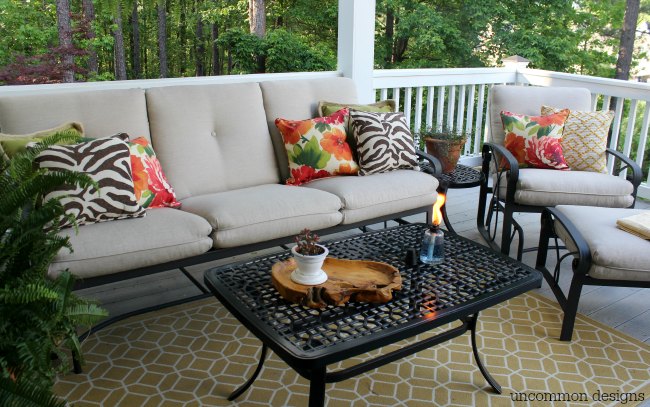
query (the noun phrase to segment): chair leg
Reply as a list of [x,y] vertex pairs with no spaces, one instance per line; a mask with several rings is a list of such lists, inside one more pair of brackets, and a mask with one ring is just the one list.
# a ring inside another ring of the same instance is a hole
[[513,211],[507,206],[504,208],[503,215],[502,237],[501,244],[501,253],[509,256],[512,238],[513,218]]
[[564,309],[564,314],[560,338],[561,341],[571,341],[578,305],[583,284],[582,276],[574,274],[567,298],[566,306]]

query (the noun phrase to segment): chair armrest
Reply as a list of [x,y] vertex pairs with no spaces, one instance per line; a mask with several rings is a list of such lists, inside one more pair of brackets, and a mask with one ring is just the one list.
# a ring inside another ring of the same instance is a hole
[[577,249],[576,258],[573,263],[573,271],[578,274],[586,275],[588,272],[592,262],[590,249],[584,237],[569,219],[562,213],[555,208],[548,207],[543,210],[562,225],[572,239],[574,244]]
[[641,182],[642,178],[642,171],[639,165],[634,161],[620,152],[610,148],[606,148],[606,153],[615,157],[615,160],[620,160],[623,164],[619,170],[615,171],[614,175],[618,175],[622,170],[628,169],[633,173],[626,178],[633,184],[634,189],[633,194],[634,198],[636,199],[637,189]]
[[[514,203],[514,196],[518,179],[519,169],[518,162],[511,152],[502,145],[488,142],[483,144],[483,164],[482,171],[486,183],[490,175],[490,160],[494,157],[494,162],[498,177],[496,182],[501,182],[502,173],[506,170],[507,167],[501,166],[499,162],[499,156],[504,158],[507,162],[509,167],[507,179],[506,192],[506,202],[510,202]],[[495,185],[493,193],[498,195],[498,185]]]
[[440,161],[435,157],[416,148],[416,154],[420,159],[427,160],[434,172],[430,174],[439,179],[442,174],[442,165]]

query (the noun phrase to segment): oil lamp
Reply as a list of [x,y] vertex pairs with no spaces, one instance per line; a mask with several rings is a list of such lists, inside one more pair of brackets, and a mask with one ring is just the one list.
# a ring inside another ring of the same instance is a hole
[[444,233],[440,228],[440,224],[442,220],[441,208],[444,203],[446,198],[444,194],[439,194],[433,208],[432,225],[424,232],[420,252],[420,261],[423,263],[432,265],[441,263],[444,259]]

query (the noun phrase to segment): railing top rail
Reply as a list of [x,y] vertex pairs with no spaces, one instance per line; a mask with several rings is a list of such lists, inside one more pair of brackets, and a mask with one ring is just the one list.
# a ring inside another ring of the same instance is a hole
[[445,68],[423,69],[406,69],[374,70],[373,75],[373,89],[400,87],[433,86],[480,84],[516,83],[517,71],[514,67],[500,67],[498,68]]
[[596,93],[611,96],[650,101],[650,84],[644,83],[597,77],[533,69],[522,69],[518,71],[518,82],[521,83],[540,86],[554,86],[583,87],[589,89],[592,93]]
[[256,82],[282,80],[293,80],[338,77],[343,75],[336,71],[318,72],[278,73],[262,74],[232,75],[154,79],[90,82],[83,82],[60,84],[20,85],[10,86],[0,86],[0,95],[37,94],[52,92],[90,90],[146,88],[181,85],[199,85],[222,84]]

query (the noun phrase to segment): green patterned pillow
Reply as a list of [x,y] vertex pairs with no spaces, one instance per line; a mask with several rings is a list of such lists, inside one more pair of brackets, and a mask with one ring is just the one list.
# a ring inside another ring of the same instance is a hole
[[386,112],[395,112],[395,100],[384,100],[376,103],[363,105],[359,104],[348,104],[324,101],[320,101],[318,107],[318,114],[322,117],[328,116],[344,108],[354,109],[354,110],[370,112],[379,112],[377,113]]
[[54,128],[40,131],[29,134],[23,135],[0,134],[0,156],[7,160],[10,159],[18,153],[24,150],[29,143],[41,141],[45,138],[60,132],[76,132],[82,138],[84,134],[84,132],[82,124],[77,122],[68,122]]

